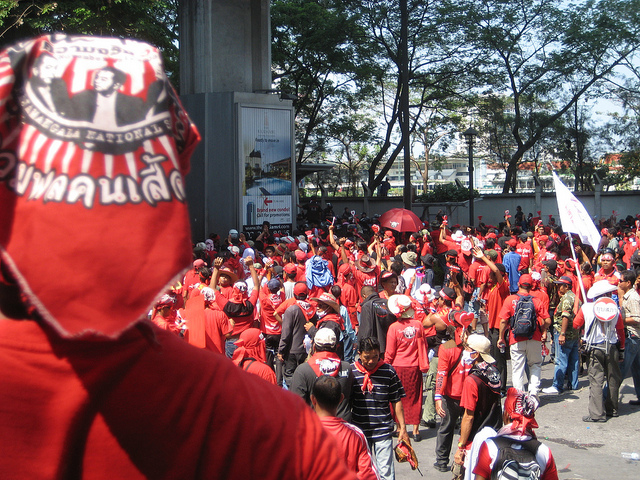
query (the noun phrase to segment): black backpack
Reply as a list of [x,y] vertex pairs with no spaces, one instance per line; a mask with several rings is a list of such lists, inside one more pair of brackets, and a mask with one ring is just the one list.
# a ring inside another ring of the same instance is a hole
[[533,301],[533,297],[529,295],[524,296],[520,295],[516,304],[514,314],[510,320],[510,327],[515,337],[526,337],[531,339],[537,327],[537,317]]
[[531,439],[527,441],[518,441],[510,438],[498,436],[491,438],[498,448],[498,453],[492,469],[491,480],[540,480],[542,471],[536,459],[536,453],[541,443],[535,439]]

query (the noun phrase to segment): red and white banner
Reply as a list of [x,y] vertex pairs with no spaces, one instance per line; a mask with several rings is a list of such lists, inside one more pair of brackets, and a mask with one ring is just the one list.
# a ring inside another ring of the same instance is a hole
[[554,171],[553,176],[561,225],[564,232],[578,234],[582,242],[591,245],[595,250],[598,247],[601,237],[591,218],[583,205],[569,190],[558,177]]

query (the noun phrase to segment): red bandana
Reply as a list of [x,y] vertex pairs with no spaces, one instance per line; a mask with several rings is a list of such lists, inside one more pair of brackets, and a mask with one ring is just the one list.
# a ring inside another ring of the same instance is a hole
[[[162,292],[166,291],[192,262],[190,228],[183,181],[189,167],[188,159],[200,138],[165,75],[157,48],[136,40],[54,34],[22,42],[0,52],[0,118],[0,137],[3,149],[0,158],[0,258],[16,278],[23,292],[45,321],[66,337],[95,331],[113,337],[145,316]],[[47,246],[47,262],[42,262],[33,252],[41,250],[43,245]]]
[[252,358],[261,362],[266,363],[266,350],[265,341],[263,336],[259,329],[255,328],[249,328],[241,333],[239,339],[234,343],[237,347],[233,354],[232,361],[239,366],[245,358]]
[[304,300],[296,300],[297,305],[299,306],[306,320],[309,321],[315,315],[316,311],[316,307]]
[[315,372],[316,376],[327,375],[334,377],[338,376],[340,369],[341,361],[338,355],[333,352],[317,352],[309,358],[308,363]]
[[362,387],[362,391],[366,393],[368,391],[370,394],[373,390],[373,384],[370,377],[372,375],[377,371],[377,369],[385,363],[384,360],[380,360],[376,365],[373,370],[369,371],[361,364],[359,360],[354,363],[355,368],[360,372],[364,374],[364,378]]

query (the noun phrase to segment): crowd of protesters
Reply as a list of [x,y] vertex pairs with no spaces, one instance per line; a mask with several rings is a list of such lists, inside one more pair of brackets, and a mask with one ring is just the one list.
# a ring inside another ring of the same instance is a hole
[[[591,392],[587,422],[603,422],[618,415],[618,388],[625,375],[632,374],[636,391],[640,395],[640,301],[636,269],[640,269],[640,220],[630,216],[618,221],[612,217],[601,225],[602,241],[595,248],[581,243],[577,236],[565,234],[552,218],[526,217],[518,206],[514,220],[507,211],[500,225],[452,226],[443,214],[419,231],[400,233],[380,225],[377,215],[371,218],[347,210],[337,219],[330,205],[325,209],[314,208],[311,221],[293,235],[272,233],[266,221],[260,234],[252,237],[232,229],[224,239],[215,234],[195,246],[193,269],[161,301],[152,315],[152,322],[185,338],[189,343],[226,355],[242,368],[301,396],[311,406],[315,379],[328,375],[336,378],[341,391],[334,415],[361,428],[373,455],[376,475],[393,479],[392,439],[421,442],[420,426],[438,429],[434,468],[448,471],[456,424],[462,428],[453,466],[468,462],[475,434],[485,426],[497,432],[503,424],[500,398],[507,395],[507,362],[510,358],[514,390],[537,404],[540,393],[557,394],[577,388],[579,372],[588,369]],[[528,336],[514,329],[512,322],[524,298],[536,324]],[[612,298],[617,312],[611,326],[588,309],[600,297]],[[552,386],[540,390],[542,361],[547,354],[556,360]],[[374,399],[367,395],[374,388],[384,395]],[[554,465],[543,478],[557,478]],[[547,448],[546,459],[553,463]],[[483,379],[469,383],[468,378]]]

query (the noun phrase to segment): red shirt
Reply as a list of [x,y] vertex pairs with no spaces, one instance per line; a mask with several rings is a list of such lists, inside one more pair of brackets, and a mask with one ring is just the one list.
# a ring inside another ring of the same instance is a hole
[[356,292],[361,292],[364,285],[368,285],[373,287],[377,289],[378,285],[378,279],[380,272],[380,267],[376,266],[371,272],[363,272],[356,268],[352,268],[354,276],[356,283]]
[[[253,288],[251,293],[248,299],[244,301],[251,303],[254,307],[254,314],[243,316],[229,317],[236,323],[233,330],[233,337],[238,335],[247,329],[252,327],[255,319],[255,308],[257,303],[259,292],[258,288]],[[224,311],[224,308],[228,301],[228,300],[221,295],[216,295],[216,301],[220,309]]]
[[[436,400],[443,395],[456,400],[460,400],[462,395],[463,383],[471,368],[471,365],[462,363],[462,359],[458,360],[462,352],[463,348],[457,345],[452,340],[440,346],[438,353],[439,358],[436,382],[435,395]],[[450,376],[449,372],[455,363],[457,365]]]
[[359,302],[359,297],[354,287],[344,281],[341,285],[341,290],[340,303],[346,307],[348,311],[351,323],[354,328],[358,326],[357,313],[357,305]]
[[282,316],[287,309],[287,308],[296,303],[296,301],[295,297],[290,297],[292,298],[287,299],[280,304],[275,310],[275,314],[276,312],[282,319]]
[[204,311],[205,343],[205,349],[218,353],[225,353],[225,345],[226,335],[234,330],[231,326],[230,321],[225,313],[217,309],[206,308]]
[[387,332],[387,340],[385,354],[385,361],[395,367],[412,367],[419,366],[418,353],[418,338],[423,335],[423,328],[421,323],[416,320],[405,318],[392,323]]
[[251,359],[246,358],[244,361],[241,368],[245,371],[261,378],[274,385],[276,385],[277,381],[275,373],[269,366],[259,360]]
[[499,313],[504,303],[504,300],[510,295],[509,283],[505,275],[501,284],[496,284],[489,288],[485,288],[485,292],[489,291],[486,296],[487,303],[486,306],[486,310],[488,317],[488,328],[499,328],[500,326]]
[[378,480],[378,476],[372,459],[370,450],[364,433],[357,427],[338,417],[320,417],[320,421],[325,429],[334,437],[337,442],[339,450],[343,453],[345,461],[349,470],[356,473],[358,480]]
[[[500,320],[507,319],[507,324],[508,326],[508,321],[515,312],[515,306],[520,297],[517,293],[506,298],[498,316]],[[533,302],[536,311],[538,327],[542,327],[543,323],[549,316],[548,309],[546,309],[540,299],[532,295]],[[526,337],[515,337],[509,328],[509,332],[510,346],[521,341],[530,340]],[[542,334],[540,328],[536,328],[531,339],[534,340],[541,341]]]
[[261,331],[266,334],[273,335],[280,335],[282,328],[280,322],[278,322],[274,315],[277,307],[281,305],[285,300],[285,295],[283,290],[280,290],[280,292],[276,294],[267,293],[267,294],[261,296],[260,303],[260,313]]
[[[222,471],[226,480],[262,479],[269,480],[339,480],[356,478],[347,469],[334,441],[322,427],[317,417],[301,399],[240,370],[226,357],[193,347],[176,337],[145,322],[126,330],[115,340],[97,336],[77,340],[61,339],[52,333],[46,333],[35,321],[0,321],[0,405],[0,437],[3,447],[0,463],[0,471],[5,478],[66,478],[81,475],[85,478],[100,479],[176,478],[207,479],[220,477]],[[33,441],[35,429],[41,441]],[[278,441],[264,442],[267,437]],[[251,428],[236,428],[246,424]]]
[[519,270],[527,269],[530,267],[531,259],[533,256],[533,251],[531,246],[529,242],[522,243],[522,242],[517,245],[516,249],[516,253],[517,253],[521,256],[521,260],[519,266]]
[[602,280],[606,280],[613,285],[618,285],[621,276],[615,267],[614,267],[610,273],[605,273],[602,268],[595,274],[594,281],[595,282]]

